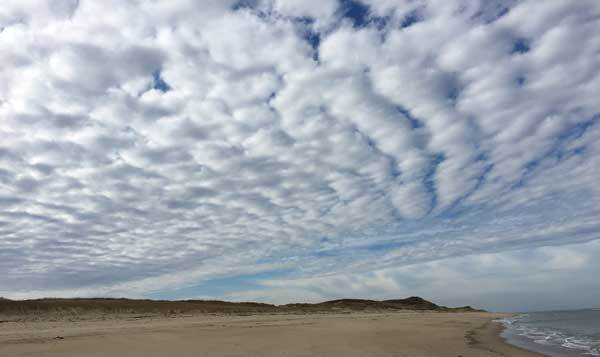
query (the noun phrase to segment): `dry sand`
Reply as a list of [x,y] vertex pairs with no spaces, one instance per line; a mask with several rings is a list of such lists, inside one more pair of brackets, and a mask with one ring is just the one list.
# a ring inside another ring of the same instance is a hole
[[48,357],[123,356],[131,357],[228,356],[400,356],[420,357],[425,356],[477,357],[496,356],[532,356],[536,355],[505,344],[498,335],[500,326],[491,322],[499,314],[481,313],[398,312],[390,313],[315,314],[309,315],[198,316],[167,318],[135,318],[72,322],[67,321],[15,322],[0,322],[0,357],[39,356]]

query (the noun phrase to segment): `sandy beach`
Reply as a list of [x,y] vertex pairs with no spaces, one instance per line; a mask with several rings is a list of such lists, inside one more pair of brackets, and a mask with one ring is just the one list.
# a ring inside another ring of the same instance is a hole
[[503,315],[488,313],[388,312],[382,313],[320,314],[289,314],[234,316],[204,315],[169,317],[136,317],[79,321],[30,321],[24,322],[6,321],[0,324],[0,356],[58,357],[105,356],[151,357],[208,356],[408,356],[412,357],[429,356],[537,356],[506,344],[498,335],[501,327],[490,321]]

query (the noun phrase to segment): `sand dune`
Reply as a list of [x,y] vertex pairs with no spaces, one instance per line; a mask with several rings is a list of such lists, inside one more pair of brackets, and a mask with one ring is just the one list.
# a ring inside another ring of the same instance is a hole
[[145,357],[214,356],[407,356],[413,357],[430,356],[482,356],[533,356],[535,355],[504,344],[497,334],[499,327],[489,322],[500,315],[488,313],[401,312],[367,313],[354,312],[347,314],[262,314],[247,316],[211,315],[180,316],[172,318],[159,317],[114,319],[75,321],[0,322],[0,356],[58,357],[111,356]]

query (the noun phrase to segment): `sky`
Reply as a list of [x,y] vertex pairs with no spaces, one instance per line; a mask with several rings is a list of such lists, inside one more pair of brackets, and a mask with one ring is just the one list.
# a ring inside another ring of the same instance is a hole
[[0,9],[0,296],[11,298],[117,296],[163,299],[211,298],[281,303],[348,298],[388,299],[419,295],[440,304],[512,311],[597,307],[600,295],[600,40],[600,2],[595,0],[241,0],[4,0]]

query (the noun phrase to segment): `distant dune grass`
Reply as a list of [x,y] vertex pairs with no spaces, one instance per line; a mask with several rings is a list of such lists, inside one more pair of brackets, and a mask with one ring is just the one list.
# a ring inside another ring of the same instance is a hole
[[420,310],[455,312],[462,311],[478,311],[470,307],[450,308],[438,305],[418,297],[404,299],[379,301],[358,299],[342,299],[313,304],[307,303],[299,303],[283,305],[275,305],[253,302],[232,302],[212,300],[182,300],[176,301],[115,298],[50,298],[27,300],[11,300],[0,298],[0,315],[7,317],[12,316],[31,318],[44,318],[52,316],[57,318],[78,317],[93,315],[150,315],[209,314],[246,314],[269,313],[317,313],[322,312]]
[[221,301],[192,300],[178,301],[113,298],[71,298],[67,299],[57,298],[43,298],[45,299],[22,300],[10,300],[4,299],[0,300],[0,315],[17,315],[58,314],[69,314],[76,315],[88,313],[111,314],[173,314],[196,313],[246,313],[271,312],[277,309],[274,305],[250,302],[246,303],[237,303]]

